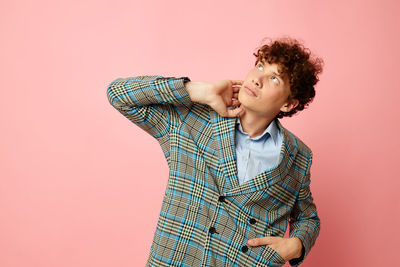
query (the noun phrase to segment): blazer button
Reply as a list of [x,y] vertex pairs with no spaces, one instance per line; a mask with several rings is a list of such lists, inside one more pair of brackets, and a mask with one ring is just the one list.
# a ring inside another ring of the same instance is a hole
[[243,245],[241,249],[242,251],[242,252],[246,253],[248,250],[248,248],[245,244],[244,247]]
[[255,224],[256,222],[257,221],[253,218],[252,218],[249,220],[250,224]]
[[225,196],[220,196],[218,200],[221,202],[225,202]]
[[214,227],[210,227],[209,230],[209,231],[211,234],[216,233],[216,229]]

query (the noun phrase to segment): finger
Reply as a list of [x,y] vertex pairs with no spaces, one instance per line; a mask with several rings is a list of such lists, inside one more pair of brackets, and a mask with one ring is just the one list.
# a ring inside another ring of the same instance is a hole
[[240,101],[236,99],[233,99],[232,101],[232,105],[230,106],[236,106],[240,105]]
[[233,93],[238,93],[240,91],[241,87],[232,87],[233,91]]
[[269,245],[275,242],[276,237],[268,236],[266,237],[256,238],[248,240],[248,242],[247,243],[252,246]]
[[241,85],[243,82],[243,80],[231,80],[233,86],[234,85]]

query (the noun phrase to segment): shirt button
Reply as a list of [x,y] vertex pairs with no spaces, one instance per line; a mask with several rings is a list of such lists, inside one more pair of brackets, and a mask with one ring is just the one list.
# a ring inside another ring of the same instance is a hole
[[221,202],[225,202],[225,196],[220,196],[218,200]]
[[248,138],[246,141],[246,144],[249,144],[250,142],[250,140]]
[[216,229],[214,227],[210,227],[209,230],[209,231],[211,234],[216,233]]
[[249,220],[250,224],[255,224],[256,222],[257,221],[253,218],[252,218]]
[[243,160],[247,160],[247,157],[245,156],[242,157]]
[[241,250],[243,251],[241,252],[245,252],[244,253],[248,251],[248,248],[245,244],[244,246],[242,246]]

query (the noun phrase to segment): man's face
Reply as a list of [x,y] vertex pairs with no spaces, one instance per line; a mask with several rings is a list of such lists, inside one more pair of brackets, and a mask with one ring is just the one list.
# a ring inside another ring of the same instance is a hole
[[288,101],[288,97],[290,93],[290,84],[287,76],[279,72],[278,64],[270,64],[267,62],[259,62],[250,70],[241,87],[238,95],[238,99],[247,112],[255,113],[257,116],[270,118],[271,116],[275,117],[281,110],[286,112],[294,108],[297,100],[293,101]]

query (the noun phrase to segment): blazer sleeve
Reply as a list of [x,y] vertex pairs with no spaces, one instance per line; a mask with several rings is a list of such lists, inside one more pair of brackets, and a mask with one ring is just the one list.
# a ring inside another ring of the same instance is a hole
[[308,161],[308,165],[306,169],[306,173],[300,189],[299,195],[292,211],[290,219],[289,232],[289,237],[298,237],[302,242],[303,247],[301,257],[294,259],[290,260],[289,262],[291,266],[297,266],[301,264],[310,251],[314,244],[319,234],[320,228],[320,220],[318,216],[316,206],[313,200],[312,194],[310,190],[310,170],[312,162],[312,151],[310,157]]
[[124,116],[156,139],[160,144],[165,156],[168,161],[169,151],[169,133],[172,127],[178,126],[184,120],[193,104],[185,87],[185,83],[191,80],[187,77],[182,77],[178,78],[172,77],[163,77],[159,76],[139,76],[123,78],[118,78],[111,82],[107,89],[108,102]]

